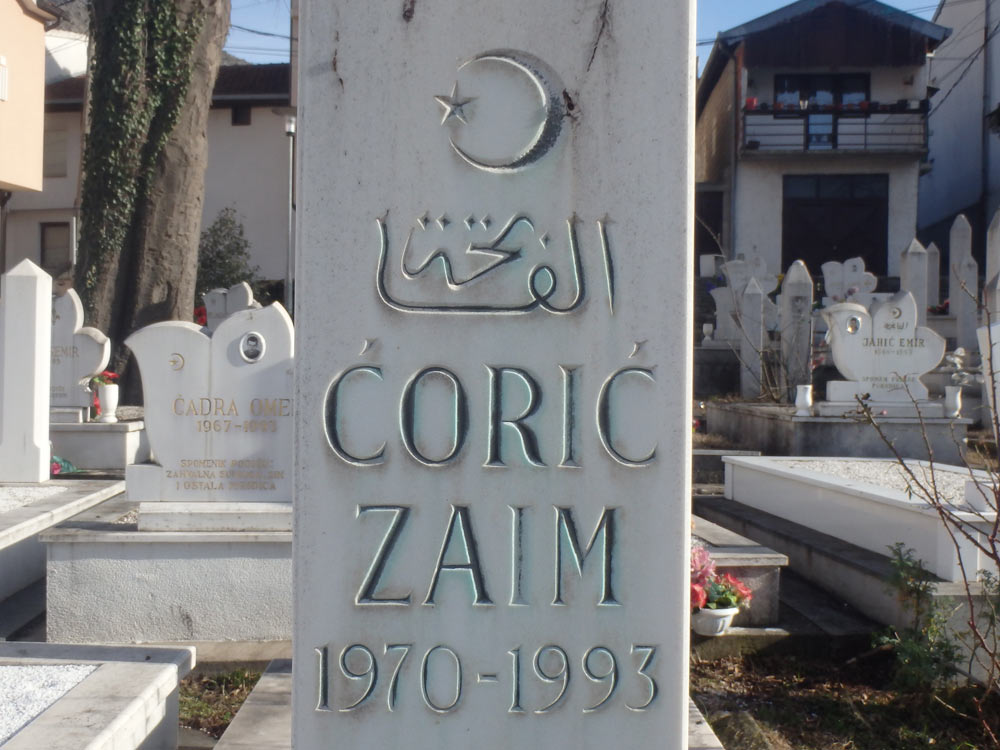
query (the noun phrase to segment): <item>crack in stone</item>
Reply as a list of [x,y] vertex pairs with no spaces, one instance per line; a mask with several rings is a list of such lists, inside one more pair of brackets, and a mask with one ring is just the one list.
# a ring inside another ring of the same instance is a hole
[[596,37],[593,43],[591,55],[586,68],[588,73],[595,59],[601,39],[609,23],[610,9],[610,0],[603,0],[598,17],[598,28]]

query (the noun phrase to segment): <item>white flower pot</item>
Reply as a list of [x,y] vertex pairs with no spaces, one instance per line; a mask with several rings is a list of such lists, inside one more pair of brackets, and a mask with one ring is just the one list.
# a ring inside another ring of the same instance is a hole
[[103,423],[117,423],[116,412],[119,401],[119,386],[116,384],[98,384],[97,389],[98,397],[101,408],[101,414],[97,421]]
[[805,385],[797,385],[795,403],[796,411],[795,416],[811,416],[813,403],[812,384]]
[[946,417],[960,417],[962,406],[962,391],[961,386],[945,386],[945,393],[944,408]]
[[695,633],[705,636],[715,636],[722,635],[727,631],[736,615],[739,611],[739,607],[720,609],[701,609],[691,614],[691,627]]

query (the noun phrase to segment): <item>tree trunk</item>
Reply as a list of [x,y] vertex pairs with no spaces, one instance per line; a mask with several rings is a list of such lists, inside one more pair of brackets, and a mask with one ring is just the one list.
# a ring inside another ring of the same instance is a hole
[[[147,90],[131,99],[137,102],[137,121],[145,131],[132,142],[119,140],[118,145],[132,168],[134,202],[118,248],[111,241],[102,247],[99,243],[114,232],[106,231],[104,238],[93,233],[84,247],[87,228],[102,206],[88,206],[85,192],[81,238],[81,262],[77,270],[77,285],[85,299],[90,324],[106,331],[117,347],[111,367],[124,375],[123,403],[137,403],[139,383],[132,366],[125,368],[129,355],[119,344],[135,329],[163,320],[192,320],[204,185],[204,172],[207,161],[207,125],[214,84],[229,23],[230,0],[94,0],[93,25],[118,23],[125,6],[144,4],[145,57],[148,66],[144,80],[134,82]],[[94,86],[92,131],[96,133],[101,124],[99,111],[105,104],[96,98],[104,89]],[[157,49],[182,50],[174,60],[157,55]],[[191,43],[185,48],[182,34],[197,23]],[[97,35],[97,59],[106,54]],[[128,189],[114,196],[115,201],[130,197]],[[94,62],[95,85],[99,68]],[[164,29],[164,18],[172,27]]]

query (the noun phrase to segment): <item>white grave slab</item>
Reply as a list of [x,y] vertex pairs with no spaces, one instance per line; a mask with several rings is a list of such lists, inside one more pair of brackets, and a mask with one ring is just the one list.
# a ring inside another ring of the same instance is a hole
[[69,289],[63,295],[52,297],[50,408],[52,421],[67,421],[78,422],[87,421],[89,409],[93,402],[93,394],[88,386],[90,378],[106,369],[110,355],[110,339],[96,328],[83,326],[84,318],[83,306],[75,290]]
[[49,478],[51,453],[49,443],[49,411],[51,316],[51,277],[30,261],[24,260],[3,276],[0,282],[0,336],[2,379],[0,383],[0,482],[42,482]]
[[655,0],[588,6],[562,0],[446,1],[435,3],[305,3],[302,8],[298,217],[295,550],[296,604],[293,747],[600,747],[621,745],[679,750],[687,744],[688,577],[692,215],[692,2]]
[[157,464],[131,465],[126,476],[130,499],[142,501],[170,501],[289,502],[291,495],[293,352],[293,326],[282,306],[275,304],[262,309],[241,311],[224,320],[210,338],[195,324],[177,321],[153,324],[134,333],[125,342],[135,354],[141,371],[145,402],[144,420],[152,452]]
[[910,292],[898,292],[885,302],[875,302],[871,313],[862,306],[854,303],[840,303],[821,310],[829,328],[831,350],[835,366],[849,381],[831,381],[827,387],[828,401],[854,401],[855,395],[869,394],[871,401],[908,403],[928,399],[928,390],[918,378],[938,366],[944,354],[945,340],[930,328],[917,325],[917,306]]

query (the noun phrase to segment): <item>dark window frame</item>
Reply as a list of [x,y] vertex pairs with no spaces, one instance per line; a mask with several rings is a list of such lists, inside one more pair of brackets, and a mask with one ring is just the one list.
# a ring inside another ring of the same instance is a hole
[[231,126],[250,126],[252,123],[252,105],[233,105],[231,109]]
[[[39,222],[39,265],[48,272],[57,272],[73,265],[74,257],[72,223],[68,221],[59,221],[55,222]],[[46,234],[49,229],[65,229],[67,235],[66,258],[54,263],[46,256],[50,250],[46,242]]]

